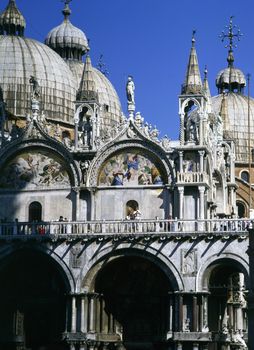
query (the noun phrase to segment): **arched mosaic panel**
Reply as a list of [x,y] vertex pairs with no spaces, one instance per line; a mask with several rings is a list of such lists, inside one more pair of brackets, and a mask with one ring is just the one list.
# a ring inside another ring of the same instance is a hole
[[164,183],[163,177],[161,172],[159,163],[153,158],[142,150],[138,149],[129,149],[116,154],[108,159],[103,165],[99,175],[98,184],[101,186],[135,186],[140,185],[144,186],[147,185],[163,185]]
[[62,187],[70,185],[70,180],[65,166],[59,158],[46,151],[39,151],[31,150],[31,151],[24,153],[18,155],[7,163],[0,175],[0,188],[5,189],[34,189],[40,187]]

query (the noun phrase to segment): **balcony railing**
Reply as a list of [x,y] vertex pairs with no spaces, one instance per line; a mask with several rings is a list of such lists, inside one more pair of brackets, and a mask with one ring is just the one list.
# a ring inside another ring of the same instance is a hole
[[0,239],[10,237],[17,238],[23,236],[31,237],[40,236],[64,237],[68,235],[88,237],[117,236],[134,235],[147,236],[151,235],[156,236],[190,236],[194,238],[201,235],[214,236],[222,236],[227,239],[231,236],[241,236],[246,237],[248,233],[248,229],[252,227],[252,223],[250,220],[240,219],[184,220],[174,219],[176,220],[165,220],[156,219],[152,220],[123,220],[107,221],[105,220],[80,222],[82,221],[70,222],[66,221],[34,222],[26,222],[0,223]]
[[198,172],[182,172],[177,174],[177,182],[182,183],[208,183],[209,179],[207,174],[206,173]]

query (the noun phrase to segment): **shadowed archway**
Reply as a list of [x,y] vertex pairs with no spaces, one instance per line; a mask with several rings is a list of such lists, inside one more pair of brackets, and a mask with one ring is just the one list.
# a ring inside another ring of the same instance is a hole
[[112,314],[114,318],[120,323],[123,333],[123,344],[127,350],[133,350],[144,349],[155,350],[165,349],[166,341],[166,335],[169,328],[169,295],[172,290],[172,286],[169,280],[165,274],[160,268],[150,261],[142,257],[124,256],[113,260],[103,267],[98,273],[95,284],[95,292],[104,294],[105,302],[105,309],[108,314]]
[[54,348],[55,350],[66,349],[62,342],[62,334],[65,329],[65,294],[69,291],[69,287],[67,279],[59,267],[52,258],[40,252],[29,249],[23,249],[8,256],[1,265],[0,276],[5,283],[1,284],[0,289],[0,349],[8,350],[17,349],[26,349],[37,350],[41,348],[49,350]]

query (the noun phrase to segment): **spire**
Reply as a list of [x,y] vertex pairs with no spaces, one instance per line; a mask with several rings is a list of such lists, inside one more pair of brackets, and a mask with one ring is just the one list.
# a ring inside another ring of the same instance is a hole
[[209,89],[208,77],[207,79],[208,73],[207,66],[205,66],[204,75],[203,85],[203,89],[207,97],[211,97],[210,88]]
[[[234,39],[236,38],[239,42],[242,35],[244,35],[240,32],[240,28],[237,28],[237,26],[235,25],[233,25],[233,17],[235,16],[230,16],[230,21],[228,26],[226,26],[226,28],[228,31],[228,33],[226,33],[223,30],[220,36],[220,37],[223,43],[227,38],[229,41],[229,42],[225,47],[229,49],[228,51],[228,55],[227,59],[228,63],[228,67],[233,67],[234,60],[233,49],[237,47],[234,43]],[[234,32],[234,30],[236,27],[238,32]]]
[[80,83],[80,87],[77,96],[77,101],[87,101],[98,100],[98,95],[95,87],[94,74],[90,56],[87,54],[81,81]]
[[185,82],[182,87],[182,94],[192,94],[201,93],[202,91],[202,83],[201,78],[198,61],[195,45],[195,35],[196,31],[194,30],[193,29],[192,38],[192,45],[190,53]]
[[15,0],[9,0],[9,2],[6,8],[2,13],[0,16],[0,34],[24,36],[24,30],[26,26],[26,23],[24,18],[20,11],[17,8]]

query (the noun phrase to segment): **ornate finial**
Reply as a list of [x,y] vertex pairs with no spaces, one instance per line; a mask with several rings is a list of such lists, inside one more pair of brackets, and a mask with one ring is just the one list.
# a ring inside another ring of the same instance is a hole
[[[229,66],[232,66],[234,61],[233,50],[233,48],[236,48],[237,46],[238,45],[234,44],[234,38],[236,38],[239,42],[242,35],[244,35],[240,32],[240,28],[235,25],[233,25],[233,20],[234,16],[230,16],[230,22],[228,26],[226,26],[228,33],[225,33],[225,31],[222,31],[221,35],[219,36],[221,39],[223,43],[225,39],[229,39],[229,44],[225,45],[226,48],[229,48],[228,54],[228,58],[227,58]],[[237,28],[237,32],[234,32],[234,29]]]
[[98,61],[97,67],[100,72],[106,76],[110,75],[109,74],[108,70],[107,69],[106,65],[103,60],[103,54],[101,54]]
[[69,5],[69,3],[73,0],[61,0],[63,3],[64,1],[65,7],[62,11],[63,14],[65,18],[66,21],[71,14],[71,11]]
[[195,40],[196,42],[195,37],[196,31],[195,28],[192,32],[192,45],[194,48],[195,44]]

